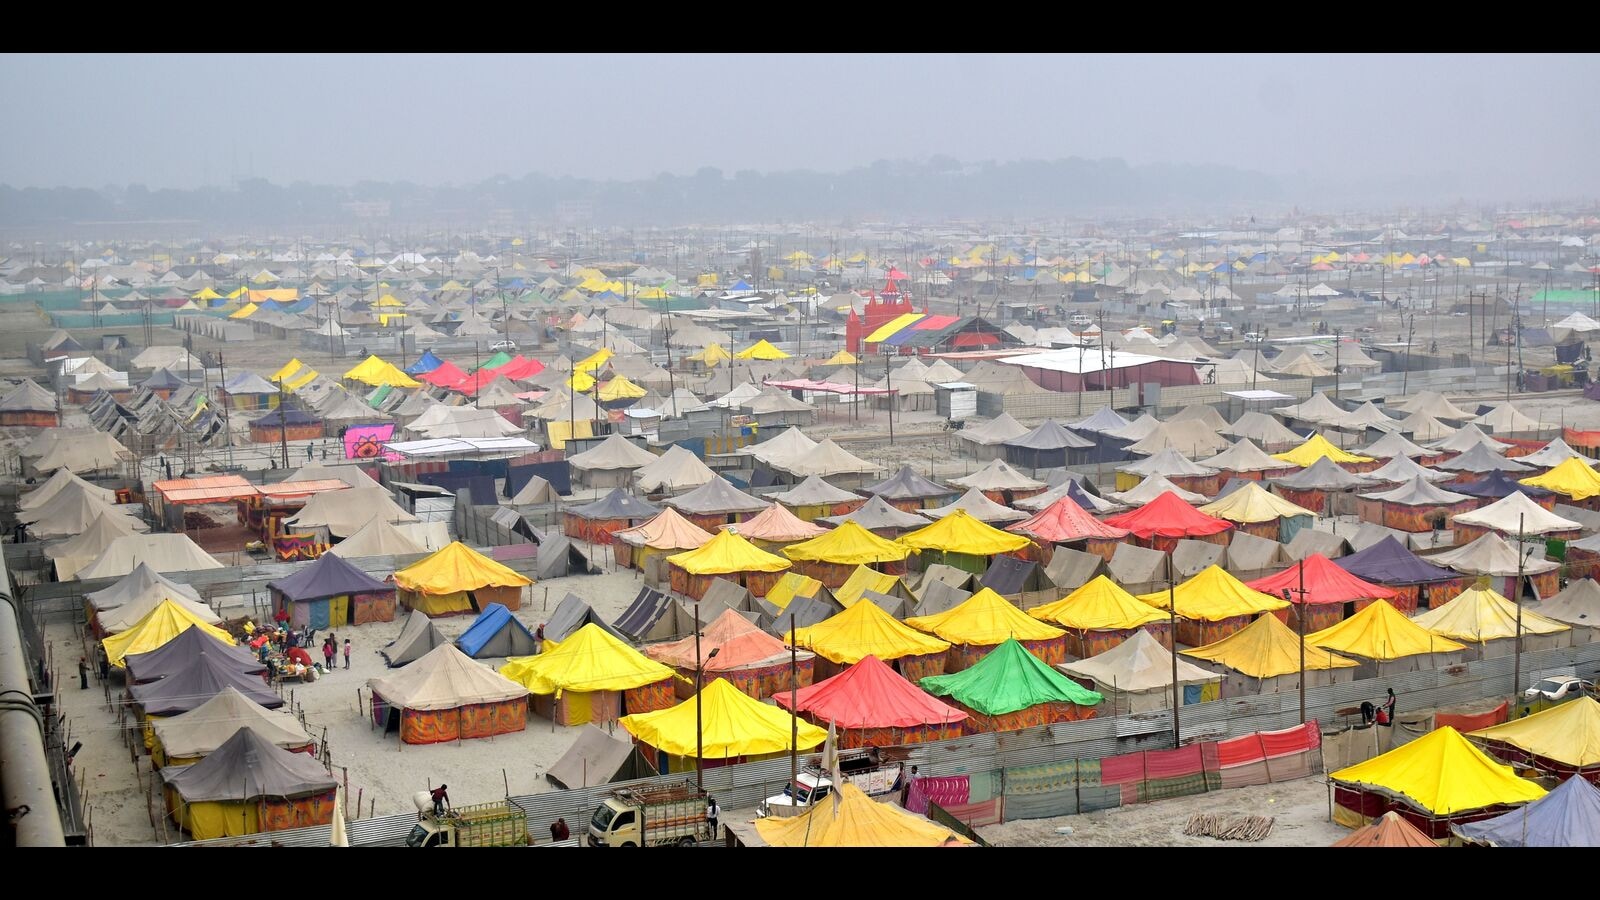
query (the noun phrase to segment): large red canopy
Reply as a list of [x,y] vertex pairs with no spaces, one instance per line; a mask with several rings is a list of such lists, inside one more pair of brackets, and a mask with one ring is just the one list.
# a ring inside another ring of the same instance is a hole
[[537,375],[544,371],[545,367],[542,363],[534,359],[530,359],[518,354],[505,364],[493,370],[496,374],[504,376],[512,380],[524,380]]
[[[1289,590],[1288,598],[1294,603],[1325,604],[1343,603],[1366,599],[1392,599],[1399,594],[1393,589],[1365,581],[1346,571],[1321,554],[1312,554],[1299,563],[1275,574],[1247,582],[1246,586],[1255,590],[1281,597],[1285,588]],[[1304,601],[1300,592],[1303,565]]]
[[1031,517],[1007,527],[1008,531],[1026,534],[1051,543],[1063,543],[1094,538],[1117,539],[1125,538],[1129,533],[1128,529],[1111,526],[1095,518],[1067,495],[1063,495],[1054,502]]
[[433,385],[443,387],[451,387],[467,377],[466,373],[456,365],[448,361],[443,361],[441,365],[426,373],[421,374],[416,377]]
[[1106,518],[1104,524],[1126,529],[1141,539],[1156,537],[1184,538],[1217,534],[1233,527],[1230,522],[1202,513],[1170,491],[1164,492],[1153,501],[1135,510]]
[[[936,699],[912,684],[875,656],[870,654],[838,675],[797,690],[798,711],[810,713],[816,721],[832,722],[845,729],[888,728],[906,728],[924,725],[956,723],[968,718],[967,714]],[[785,709],[790,708],[790,691],[780,691],[772,698]]]

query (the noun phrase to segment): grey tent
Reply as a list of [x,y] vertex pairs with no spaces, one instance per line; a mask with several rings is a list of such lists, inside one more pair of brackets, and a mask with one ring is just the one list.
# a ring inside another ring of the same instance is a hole
[[1125,543],[1117,545],[1112,558],[1108,564],[1108,573],[1115,582],[1134,594],[1147,593],[1165,585],[1167,570],[1167,555],[1159,551]]
[[600,574],[601,570],[590,558],[564,535],[546,532],[538,542],[534,576],[539,579],[549,579],[575,574]]
[[[633,602],[614,623],[616,629],[633,642],[640,643],[677,639],[694,634],[695,628],[695,613],[675,597],[643,586]],[[702,627],[708,620],[702,613],[701,621]]]
[[255,702],[268,709],[276,709],[284,704],[284,699],[268,688],[260,676],[241,672],[238,660],[201,648],[191,658],[188,664],[155,681],[129,686],[128,691],[132,699],[143,711],[146,716],[171,716],[192,710],[231,685]]
[[781,617],[765,625],[765,630],[781,638],[787,638],[792,621],[794,628],[805,628],[825,620],[838,612],[838,608],[836,604],[818,599],[797,596],[790,601],[783,611]]
[[860,599],[871,602],[896,619],[903,619],[907,617],[915,605],[915,601],[908,601],[905,597],[879,593],[871,590],[864,590]]
[[947,611],[962,603],[971,596],[972,592],[951,585],[943,581],[935,581],[925,585],[921,593],[921,600],[916,604],[915,611],[916,616],[931,615]]
[[1057,590],[1071,592],[1105,571],[1106,561],[1098,555],[1063,547],[1054,548],[1049,564],[1045,567],[1045,573]]
[[1057,599],[1058,593],[1042,567],[1034,562],[1007,555],[991,556],[989,566],[979,583],[980,587],[990,589],[1025,609]]
[[977,576],[970,572],[942,563],[931,563],[925,569],[918,584],[919,593],[925,592],[936,582],[970,593],[977,592]]
[[1176,575],[1185,579],[1192,577],[1213,564],[1221,564],[1226,548],[1220,545],[1188,539],[1181,539],[1175,545],[1172,553],[1173,567]]
[[625,643],[632,642],[629,637],[602,619],[586,601],[569,591],[543,624],[545,639],[562,642],[584,625],[592,623]]
[[1285,553],[1292,562],[1298,562],[1313,554],[1319,554],[1333,560],[1349,553],[1349,545],[1343,537],[1332,533],[1311,528],[1304,528],[1297,532],[1285,548]]
[[753,622],[757,619],[761,609],[747,588],[725,578],[718,577],[713,579],[700,601],[700,618],[702,623],[708,623],[719,617],[724,609],[734,610]]
[[637,745],[630,741],[614,738],[592,724],[583,725],[573,743],[562,757],[545,772],[546,779],[558,789],[571,790],[654,776],[656,772]]
[[908,464],[900,468],[894,475],[882,482],[864,488],[865,493],[891,500],[907,500],[916,499],[925,501],[936,498],[954,498],[959,492],[931,481],[915,472]]
[[202,652],[212,655],[218,662],[244,676],[260,676],[268,667],[246,648],[242,646],[226,644],[203,629],[190,627],[160,646],[147,652],[127,655],[123,660],[128,683],[133,684],[158,681],[188,668]]
[[439,646],[449,642],[434,625],[429,617],[420,610],[412,610],[399,635],[380,651],[389,667],[400,667],[414,661]]
[[332,794],[338,783],[312,755],[284,750],[246,724],[214,751],[193,765],[164,767],[160,771],[162,779],[186,803],[242,801],[301,797],[324,793]]
[[1239,531],[1234,534],[1227,549],[1227,571],[1242,581],[1252,580],[1284,569],[1292,562],[1286,554],[1284,546],[1276,541]]

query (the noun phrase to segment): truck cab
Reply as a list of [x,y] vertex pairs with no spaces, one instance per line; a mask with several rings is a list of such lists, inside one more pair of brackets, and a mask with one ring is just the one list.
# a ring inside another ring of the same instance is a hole
[[618,789],[598,806],[590,819],[587,842],[590,847],[692,846],[712,837],[706,816],[707,802],[705,793],[689,782],[679,785]]
[[833,788],[832,780],[818,772],[806,771],[799,773],[797,778],[798,784],[792,783],[785,785],[782,793],[766,798],[763,805],[767,815],[781,817],[797,815],[808,809],[816,803],[831,795]]
[[532,843],[526,824],[526,813],[511,800],[448,809],[443,815],[434,815],[428,791],[416,793],[413,799],[418,811],[418,821],[406,838],[406,846],[414,848],[524,846]]

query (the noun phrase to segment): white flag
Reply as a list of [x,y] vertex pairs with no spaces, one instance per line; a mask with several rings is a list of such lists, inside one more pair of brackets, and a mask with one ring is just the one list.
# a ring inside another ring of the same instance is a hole
[[837,816],[841,800],[841,791],[844,782],[840,765],[836,722],[830,721],[824,750],[823,767],[827,771],[832,784],[833,813]]
[[330,846],[339,847],[349,847],[346,829],[344,795],[342,787],[336,787],[336,795],[332,817],[330,833]]

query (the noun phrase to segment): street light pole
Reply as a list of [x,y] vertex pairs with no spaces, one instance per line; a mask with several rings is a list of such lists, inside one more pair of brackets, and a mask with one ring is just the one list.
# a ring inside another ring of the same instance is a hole
[[1299,562],[1299,585],[1298,589],[1282,588],[1282,598],[1286,601],[1293,603],[1291,593],[1299,593],[1299,606],[1295,611],[1299,641],[1299,704],[1300,720],[1303,725],[1306,721],[1306,685],[1305,636],[1306,596],[1307,592],[1304,585],[1305,563],[1303,559]]

